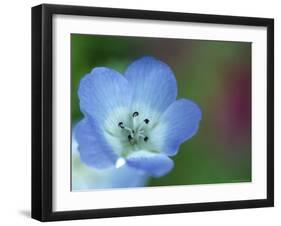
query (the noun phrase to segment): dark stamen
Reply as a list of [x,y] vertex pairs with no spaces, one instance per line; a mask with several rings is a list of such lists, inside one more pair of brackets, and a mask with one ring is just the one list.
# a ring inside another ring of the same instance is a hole
[[140,114],[138,112],[134,112],[132,116],[135,117],[136,117]]
[[120,128],[124,129],[124,127],[123,122],[119,122],[118,125]]
[[132,131],[133,135],[135,132],[133,129]]
[[148,137],[144,137],[144,141],[147,142],[149,138]]
[[149,119],[145,119],[144,121],[147,125],[149,123]]

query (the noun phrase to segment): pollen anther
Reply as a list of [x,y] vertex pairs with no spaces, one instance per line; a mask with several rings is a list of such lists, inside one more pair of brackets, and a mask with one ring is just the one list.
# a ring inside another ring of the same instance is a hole
[[132,115],[134,117],[136,117],[140,114],[138,112],[134,112]]
[[124,127],[123,122],[119,122],[118,125],[120,128],[124,129]]

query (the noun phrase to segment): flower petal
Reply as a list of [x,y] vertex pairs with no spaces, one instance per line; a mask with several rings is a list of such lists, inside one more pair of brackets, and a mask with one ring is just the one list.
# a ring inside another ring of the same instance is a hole
[[153,109],[161,113],[173,102],[176,100],[177,92],[177,87],[176,80],[172,71],[168,65],[152,57],[143,57],[138,59],[129,65],[125,73],[125,76],[129,82],[131,87],[133,91],[133,102],[132,102],[134,110],[142,107],[143,106],[147,106],[148,109]]
[[87,117],[80,121],[75,128],[75,137],[78,143],[78,150],[80,154],[81,161],[85,163],[89,166],[100,169],[109,167],[114,165],[116,160],[118,156],[113,152],[111,148],[106,141],[102,131],[96,124],[95,121]]
[[117,169],[116,168],[112,169],[111,170],[111,176],[107,182],[108,185],[113,188],[120,188],[137,187],[141,187],[145,186],[146,182],[148,178],[148,175],[138,171],[138,170],[135,169],[128,166],[129,165],[125,165]]
[[135,168],[148,174],[152,176],[158,177],[162,176],[168,172],[173,168],[173,160],[163,154],[148,152],[150,151],[141,150],[139,151],[134,152],[127,157],[126,161],[129,166]]
[[132,96],[128,81],[119,73],[113,70],[103,67],[98,67],[93,69],[90,73],[86,75],[82,78],[79,86],[78,93],[80,101],[80,105],[81,111],[91,116],[98,122],[102,124],[108,116],[113,110],[116,114],[120,111],[114,111],[116,109],[120,109],[126,106],[127,108],[130,104]]
[[159,150],[169,156],[172,156],[176,154],[179,148],[180,144],[189,139],[197,132],[202,115],[200,108],[195,103],[190,100],[185,99],[181,99],[176,101],[163,113],[157,126],[150,135],[152,140]]

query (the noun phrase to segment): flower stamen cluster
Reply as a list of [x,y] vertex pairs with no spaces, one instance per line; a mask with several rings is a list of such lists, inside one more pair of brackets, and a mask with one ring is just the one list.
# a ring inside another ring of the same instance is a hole
[[145,131],[143,127],[149,123],[150,121],[149,119],[145,119],[138,124],[137,123],[135,119],[135,118],[139,116],[139,114],[138,112],[134,112],[132,115],[132,128],[126,126],[123,122],[119,122],[118,125],[121,129],[127,131],[128,134],[127,137],[130,144],[133,145],[137,144],[142,141],[147,142],[148,142],[149,138],[149,137],[145,135]]

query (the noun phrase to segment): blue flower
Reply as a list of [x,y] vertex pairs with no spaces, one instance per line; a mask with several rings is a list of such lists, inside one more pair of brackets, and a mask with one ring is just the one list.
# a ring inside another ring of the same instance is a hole
[[192,100],[182,99],[176,100],[177,94],[177,83],[173,73],[168,65],[152,57],[143,57],[133,62],[126,70],[124,76],[110,68],[100,67],[95,68],[81,79],[78,91],[78,95],[80,100],[80,108],[85,117],[77,124],[75,132],[81,159],[84,163],[97,169],[101,169],[115,166],[117,168],[123,165],[134,168],[151,176],[159,177],[167,173],[172,169],[174,165],[173,161],[170,157],[176,155],[179,149],[180,144],[191,138],[197,132],[201,118],[201,110]]

